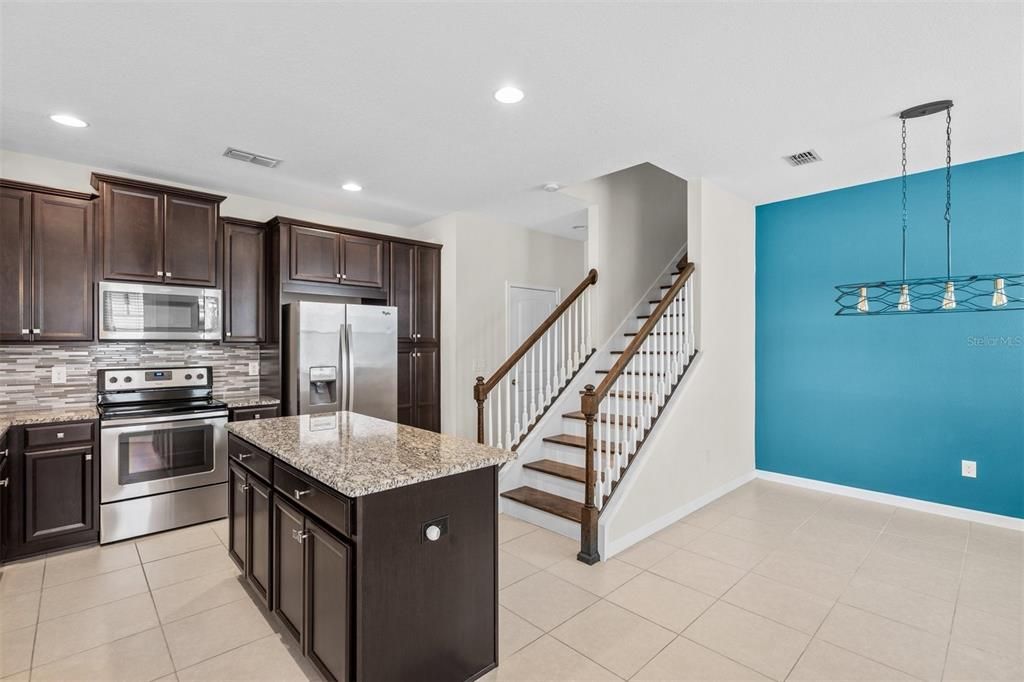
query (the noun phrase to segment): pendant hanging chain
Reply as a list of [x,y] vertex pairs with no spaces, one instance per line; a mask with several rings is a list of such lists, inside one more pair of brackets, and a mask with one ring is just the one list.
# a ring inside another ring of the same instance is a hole
[[946,195],[945,212],[947,252],[947,280],[951,275],[951,109],[947,108],[946,113]]
[[902,277],[905,282],[906,278],[907,264],[907,220],[908,216],[907,205],[907,130],[906,119],[902,119]]

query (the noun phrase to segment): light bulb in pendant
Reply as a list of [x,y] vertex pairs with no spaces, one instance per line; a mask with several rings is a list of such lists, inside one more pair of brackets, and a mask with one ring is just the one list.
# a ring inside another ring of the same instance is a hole
[[945,284],[944,294],[942,302],[942,308],[945,310],[951,310],[956,308],[956,302],[954,289],[954,285],[952,281],[947,281]]
[[1004,278],[1000,277],[994,279],[994,290],[992,298],[992,307],[1001,307],[1006,305],[1008,301],[1005,291],[1005,285]]
[[859,292],[859,299],[857,305],[857,310],[860,312],[869,312],[869,307],[867,293],[867,287],[860,287]]
[[900,295],[898,303],[898,311],[909,311],[911,307],[909,292],[909,284],[902,284],[900,288]]

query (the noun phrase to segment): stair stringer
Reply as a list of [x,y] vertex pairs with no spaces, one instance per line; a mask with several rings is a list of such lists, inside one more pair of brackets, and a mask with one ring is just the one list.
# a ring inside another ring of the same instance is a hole
[[[551,459],[584,466],[585,456],[581,450],[574,456],[567,447],[545,443],[543,438],[564,433],[577,433],[579,421],[566,419],[563,414],[580,410],[580,394],[587,384],[597,385],[603,377],[597,370],[611,367],[617,358],[611,351],[624,349],[630,340],[624,334],[636,331],[639,327],[637,316],[649,313],[653,308],[649,301],[662,298],[662,284],[671,279],[678,263],[687,249],[685,243],[608,338],[604,340],[516,449],[517,457],[502,468],[499,474],[499,511],[578,541],[580,537],[579,524],[500,496],[500,493],[526,485],[584,503],[583,486],[572,481],[560,480],[524,468],[524,464],[543,459]],[[601,295],[599,288],[594,295]]]

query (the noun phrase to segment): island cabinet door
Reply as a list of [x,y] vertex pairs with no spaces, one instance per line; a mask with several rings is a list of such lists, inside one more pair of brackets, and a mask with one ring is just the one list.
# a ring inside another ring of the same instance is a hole
[[246,579],[268,607],[272,609],[271,598],[271,547],[272,525],[271,493],[270,488],[257,480],[253,475],[248,478],[248,487],[246,523],[246,530],[248,538],[248,553],[246,563]]
[[249,488],[247,482],[247,473],[240,467],[232,463],[229,466],[229,534],[228,551],[231,558],[244,573],[246,569],[247,548],[248,544],[246,516],[247,498]]
[[330,680],[349,680],[351,595],[351,553],[347,545],[340,541],[319,525],[307,518],[305,538],[306,549],[307,609],[305,653]]
[[273,495],[273,536],[272,540],[273,568],[272,595],[273,609],[286,629],[298,642],[302,643],[305,623],[305,557],[303,537],[305,532],[304,518],[301,512],[283,500],[280,495]]

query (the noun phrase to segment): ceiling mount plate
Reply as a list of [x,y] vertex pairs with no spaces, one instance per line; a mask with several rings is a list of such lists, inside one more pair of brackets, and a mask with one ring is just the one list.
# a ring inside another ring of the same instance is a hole
[[926,116],[953,108],[953,100],[941,100],[919,105],[903,110],[900,114],[900,119],[908,119]]

